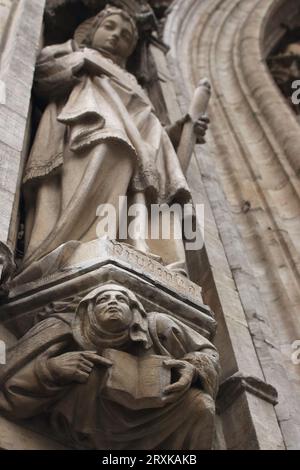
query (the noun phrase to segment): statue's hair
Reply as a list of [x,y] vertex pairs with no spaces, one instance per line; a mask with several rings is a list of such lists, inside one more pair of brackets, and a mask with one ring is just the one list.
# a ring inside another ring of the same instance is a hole
[[104,9],[99,12],[94,18],[88,20],[81,25],[78,29],[83,28],[86,24],[86,31],[81,30],[84,37],[81,40],[82,45],[91,46],[94,36],[97,30],[103,21],[110,16],[115,15],[120,15],[130,23],[133,31],[134,37],[134,41],[133,50],[138,40],[138,31],[135,19],[130,13],[125,10],[111,5],[107,5]]

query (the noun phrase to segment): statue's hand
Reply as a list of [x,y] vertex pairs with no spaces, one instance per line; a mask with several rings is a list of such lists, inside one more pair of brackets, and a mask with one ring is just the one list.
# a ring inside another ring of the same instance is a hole
[[[185,123],[190,122],[192,118],[187,114],[182,118],[174,123],[170,125],[165,128],[173,144],[175,149],[177,149],[179,145]],[[210,121],[206,115],[202,115],[194,124],[194,132],[196,136],[198,144],[205,143],[205,137]]]
[[190,388],[195,376],[195,367],[191,364],[185,361],[175,360],[171,359],[164,361],[164,366],[173,370],[173,374],[179,377],[177,381],[171,385],[167,386],[164,391],[165,396],[163,400],[166,404],[175,402]]
[[67,384],[73,382],[86,383],[95,364],[98,365],[109,367],[113,364],[108,360],[100,356],[95,351],[82,351],[80,352],[69,352],[57,357],[52,358],[47,361],[47,365],[52,376],[60,383]]
[[198,143],[205,143],[205,136],[210,122],[209,118],[205,115],[203,115],[195,122],[194,127],[194,131],[197,138]]

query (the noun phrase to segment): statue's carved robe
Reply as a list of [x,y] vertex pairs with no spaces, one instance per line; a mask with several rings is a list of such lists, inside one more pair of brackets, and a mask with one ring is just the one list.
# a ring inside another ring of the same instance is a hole
[[209,449],[212,445],[214,434],[214,401],[218,385],[218,355],[213,345],[201,335],[179,321],[165,314],[155,313],[148,314],[150,348],[146,349],[143,344],[128,342],[128,351],[134,349],[136,354],[158,354],[192,363],[197,368],[198,378],[188,391],[175,403],[166,405],[162,408],[139,410],[132,410],[101,397],[101,384],[106,368],[95,366],[86,384],[73,383],[63,386],[56,383],[47,370],[46,362],[48,358],[79,349],[74,340],[71,327],[73,315],[69,314],[58,314],[39,323],[28,332],[10,352],[6,368],[2,369],[1,376],[0,411],[9,417],[23,419],[47,412],[56,435],[77,448],[115,449]]
[[[70,240],[89,241],[102,234],[97,233],[97,207],[101,204],[112,204],[118,210],[119,196],[132,196],[140,191],[148,202],[161,203],[178,202],[182,204],[190,199],[190,194],[176,154],[168,135],[153,111],[150,101],[134,77],[94,50],[86,48],[75,52],[73,40],[64,44],[46,47],[42,52],[36,71],[36,92],[49,102],[43,114],[26,167],[24,178],[27,213],[26,220],[26,248],[24,264],[28,265]],[[73,70],[83,57],[97,58],[104,70],[103,74],[83,75],[80,80],[73,75]]]

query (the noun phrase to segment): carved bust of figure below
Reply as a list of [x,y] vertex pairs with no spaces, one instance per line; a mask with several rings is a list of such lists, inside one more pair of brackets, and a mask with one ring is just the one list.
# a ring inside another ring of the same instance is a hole
[[212,447],[214,432],[214,401],[218,386],[218,355],[213,345],[205,338],[180,321],[164,313],[147,313],[131,290],[115,284],[106,284],[91,292],[79,303],[75,316],[72,312],[56,314],[41,322],[30,330],[11,351],[8,364],[1,374],[0,411],[9,417],[23,419],[46,414],[56,435],[68,444],[77,448],[110,449],[208,449]]
[[[147,206],[152,203],[178,203],[182,205],[190,200],[190,193],[170,136],[173,140],[175,147],[181,132],[183,120],[166,130],[161,125],[146,94],[134,77],[125,70],[126,62],[136,46],[138,34],[134,19],[126,12],[117,8],[108,6],[95,17],[82,24],[75,33],[75,40],[43,49],[37,64],[35,80],[35,93],[47,102],[25,170],[24,187],[26,214],[26,224],[24,268],[61,246],[73,240],[87,242],[105,235],[99,232],[97,210],[100,205],[111,204],[119,215],[119,196],[128,196],[129,203],[136,202]],[[156,254],[167,265],[183,267],[185,262],[183,245],[174,240],[152,246],[145,239],[124,240],[143,252]],[[195,123],[195,133],[202,138],[207,128],[206,117]]]

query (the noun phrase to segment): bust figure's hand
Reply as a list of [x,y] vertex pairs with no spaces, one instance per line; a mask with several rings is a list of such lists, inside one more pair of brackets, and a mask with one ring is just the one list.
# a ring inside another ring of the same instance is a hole
[[109,367],[113,364],[110,361],[100,356],[94,351],[81,351],[79,352],[71,352],[49,359],[47,362],[48,369],[55,380],[62,384],[68,384],[72,382],[86,383],[95,364],[98,365]]
[[165,388],[164,392],[165,396],[163,400],[166,404],[175,402],[190,388],[195,378],[196,374],[196,368],[191,364],[185,361],[171,359],[164,361],[164,366],[171,369],[176,378],[178,377],[178,380],[174,383]]

